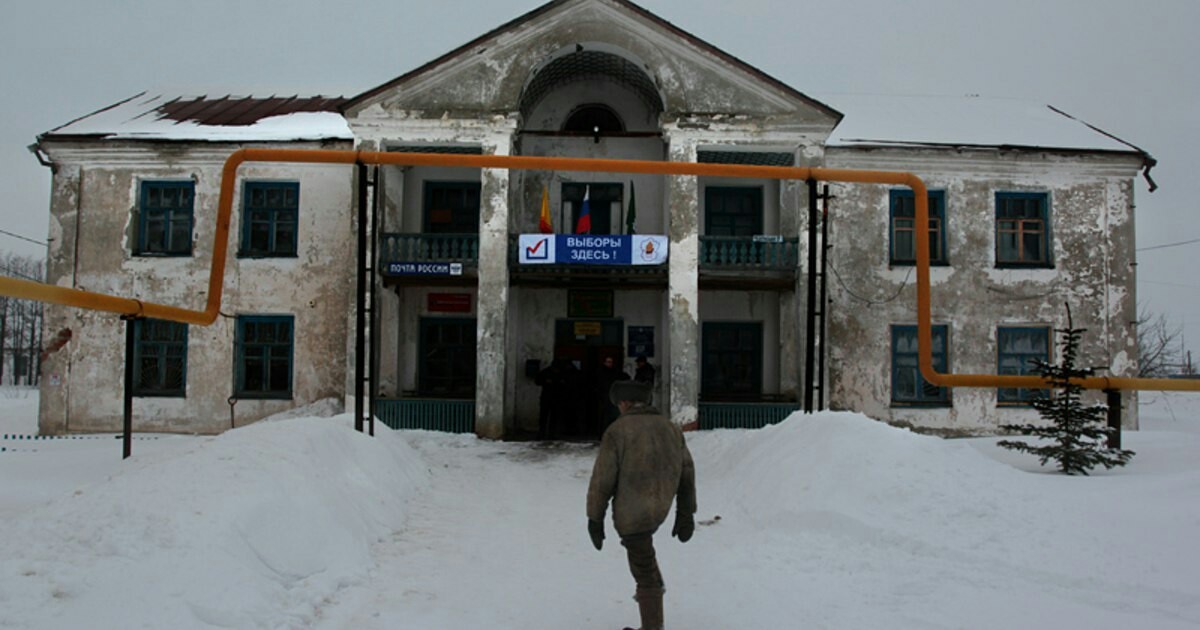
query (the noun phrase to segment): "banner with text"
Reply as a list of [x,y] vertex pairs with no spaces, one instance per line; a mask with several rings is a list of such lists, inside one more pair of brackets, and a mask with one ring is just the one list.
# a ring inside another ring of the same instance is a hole
[[614,235],[520,234],[518,241],[518,259],[520,264],[595,265],[660,265],[667,261],[669,240],[665,235]]

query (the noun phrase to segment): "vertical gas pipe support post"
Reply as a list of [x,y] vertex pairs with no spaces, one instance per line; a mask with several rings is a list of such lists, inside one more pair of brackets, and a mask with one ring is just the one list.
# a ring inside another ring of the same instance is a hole
[[356,431],[363,432],[364,391],[363,383],[365,356],[365,306],[366,288],[365,284],[367,243],[367,165],[360,160],[357,164],[358,193],[357,202],[357,256],[356,275],[357,279],[356,292],[355,368],[354,377],[355,385],[354,426]]
[[827,349],[826,336],[828,309],[827,286],[828,277],[827,272],[827,259],[830,246],[828,242],[828,229],[830,190],[828,184],[823,186],[821,219],[821,234],[820,245],[821,249],[819,274],[820,280],[819,302],[821,315],[819,336],[820,340],[820,350],[818,354],[818,379],[819,393],[817,399],[817,411],[824,411],[825,374]]
[[123,460],[131,457],[133,388],[134,375],[135,327],[138,320],[137,316],[121,316],[124,321],[126,337],[125,344],[124,386],[123,397]]
[[1120,390],[1114,389],[1106,389],[1105,392],[1107,399],[1107,423],[1110,430],[1107,441],[1107,447],[1114,449],[1120,449],[1122,438],[1121,433],[1122,403],[1122,399]]
[[817,181],[811,177],[806,180],[808,195],[808,241],[807,264],[807,292],[804,391],[804,412],[813,413],[815,346],[815,320],[817,240]]
[[373,195],[371,206],[370,257],[369,265],[371,270],[369,292],[370,316],[369,324],[370,336],[368,374],[369,378],[368,401],[368,431],[370,436],[375,436],[375,417],[377,408],[379,363],[378,354],[380,340],[379,335],[379,310],[377,300],[378,268],[379,258],[377,250],[378,244],[378,213],[381,202],[382,188],[379,165],[375,165],[373,169],[372,185]]

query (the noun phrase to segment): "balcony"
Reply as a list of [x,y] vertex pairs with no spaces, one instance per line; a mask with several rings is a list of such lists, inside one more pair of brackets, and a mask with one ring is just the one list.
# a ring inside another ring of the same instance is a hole
[[385,267],[388,262],[454,262],[475,266],[478,262],[479,238],[477,234],[390,233],[382,233],[380,242],[381,250],[381,262]]
[[699,263],[702,270],[751,270],[774,271],[794,271],[798,261],[798,238],[788,238],[769,236],[700,236],[700,246]]

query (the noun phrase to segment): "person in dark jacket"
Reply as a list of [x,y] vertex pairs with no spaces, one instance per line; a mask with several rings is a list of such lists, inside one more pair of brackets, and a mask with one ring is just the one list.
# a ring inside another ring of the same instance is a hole
[[596,550],[602,549],[604,538],[604,520],[610,500],[614,526],[627,552],[630,569],[636,583],[635,598],[639,606],[642,630],[660,630],[663,626],[663,603],[664,584],[656,559],[652,537],[669,514],[672,502],[676,505],[675,521],[671,534],[684,543],[694,534],[694,514],[696,510],[695,472],[694,463],[680,427],[650,405],[651,387],[647,383],[625,380],[612,384],[610,398],[620,409],[621,415],[603,435],[590,481],[587,498],[588,531]]
[[643,383],[653,384],[655,377],[655,369],[648,361],[646,355],[638,355],[635,361],[635,369],[634,380]]
[[534,382],[542,387],[539,403],[539,426],[538,439],[543,440],[555,438],[567,428],[573,416],[573,405],[577,396],[577,371],[567,358],[560,357],[553,360],[552,364],[539,372]]
[[613,384],[618,381],[629,380],[629,375],[616,365],[616,361],[612,355],[604,357],[597,371],[596,380],[595,396],[597,417],[596,430],[601,435],[615,421],[621,413],[615,403],[610,400],[610,391]]

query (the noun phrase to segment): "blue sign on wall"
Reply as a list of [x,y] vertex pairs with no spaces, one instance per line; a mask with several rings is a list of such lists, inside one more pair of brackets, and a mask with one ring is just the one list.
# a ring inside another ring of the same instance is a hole
[[443,275],[458,276],[462,275],[462,263],[434,262],[389,262],[383,271],[385,275],[395,276],[406,275],[430,275],[434,276]]
[[644,356],[651,358],[655,356],[654,331],[654,326],[629,326],[627,329],[628,340],[627,341],[627,355],[631,357]]
[[520,264],[599,265],[660,265],[666,262],[669,242],[665,235],[621,235],[521,234],[518,243],[518,259]]

